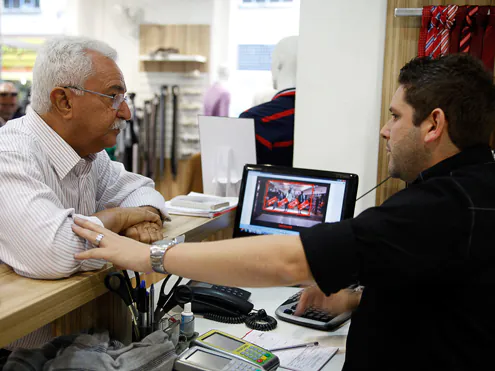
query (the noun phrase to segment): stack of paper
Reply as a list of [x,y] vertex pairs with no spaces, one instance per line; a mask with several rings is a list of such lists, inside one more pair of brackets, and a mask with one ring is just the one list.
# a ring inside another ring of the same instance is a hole
[[229,203],[227,206],[211,211],[198,208],[181,207],[177,206],[173,206],[170,201],[166,201],[166,208],[170,214],[180,215],[195,216],[211,218],[216,217],[236,208],[238,203],[238,197],[222,197],[206,195],[199,193],[194,192],[190,192],[187,196],[196,197],[202,197],[209,198],[214,197],[221,201],[225,201]]
[[[338,351],[337,347],[317,346],[313,346],[297,348],[285,350],[272,351],[280,360],[280,367],[290,370],[297,371],[316,371],[321,370],[324,366]],[[305,340],[299,340],[283,337],[270,333],[253,330],[244,335],[243,339],[267,350],[305,343]]]

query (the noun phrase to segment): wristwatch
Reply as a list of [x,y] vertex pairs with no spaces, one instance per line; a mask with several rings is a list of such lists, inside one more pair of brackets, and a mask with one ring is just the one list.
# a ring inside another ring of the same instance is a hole
[[165,256],[166,252],[179,243],[184,242],[184,236],[180,236],[172,239],[165,239],[154,242],[150,247],[150,260],[153,271],[159,273],[165,274],[169,274],[165,269],[163,261]]

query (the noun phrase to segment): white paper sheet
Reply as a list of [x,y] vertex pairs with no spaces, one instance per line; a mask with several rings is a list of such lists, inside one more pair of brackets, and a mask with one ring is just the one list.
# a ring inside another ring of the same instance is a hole
[[[291,370],[302,371],[318,371],[338,352],[338,347],[314,346],[309,347],[299,348],[287,350],[273,351],[279,358],[281,367]],[[243,337],[243,339],[266,349],[276,348],[305,343],[308,341],[282,337],[273,333],[263,332],[252,330]]]

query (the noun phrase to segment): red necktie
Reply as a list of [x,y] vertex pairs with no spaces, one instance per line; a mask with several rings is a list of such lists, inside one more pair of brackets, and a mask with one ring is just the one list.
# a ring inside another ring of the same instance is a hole
[[423,7],[422,18],[422,26],[420,32],[419,40],[418,45],[418,57],[424,57],[425,55],[426,42],[427,38],[427,34],[431,19],[431,10],[432,6],[425,6]]
[[490,6],[490,14],[488,17],[488,23],[484,35],[482,55],[482,59],[485,65],[489,70],[493,72],[494,68],[495,58],[495,6]]
[[445,7],[441,6],[433,6],[431,9],[431,19],[429,27],[427,34],[427,38],[425,52],[427,56],[433,57],[439,48],[440,46],[439,28],[441,15]]
[[472,30],[472,36],[470,48],[470,54],[480,59],[482,58],[483,41],[485,29],[487,22],[489,6],[479,6],[478,13],[475,15]]
[[476,6],[473,7],[469,6],[465,19],[465,22],[461,32],[460,49],[459,51],[462,53],[469,53],[470,49],[471,41],[473,34],[474,29],[473,24],[473,19],[479,8]]
[[450,35],[451,29],[454,23],[455,17],[458,10],[458,5],[448,5],[442,14],[441,20],[443,24],[443,29],[440,33],[439,38],[440,36],[440,49],[439,54],[434,56],[436,57],[439,55],[443,56],[449,54],[450,46]]
[[454,54],[459,52],[459,48],[461,32],[464,22],[467,10],[467,6],[461,6],[458,10],[455,18],[455,22],[451,32],[450,50],[450,54]]

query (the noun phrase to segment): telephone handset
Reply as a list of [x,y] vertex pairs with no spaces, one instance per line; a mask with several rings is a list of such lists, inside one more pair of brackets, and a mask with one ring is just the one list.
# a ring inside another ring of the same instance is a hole
[[214,314],[229,317],[247,316],[253,309],[254,305],[248,301],[234,295],[212,288],[189,286],[182,285],[176,288],[175,295],[178,303],[183,303],[191,301],[192,305],[192,312],[199,314]]

